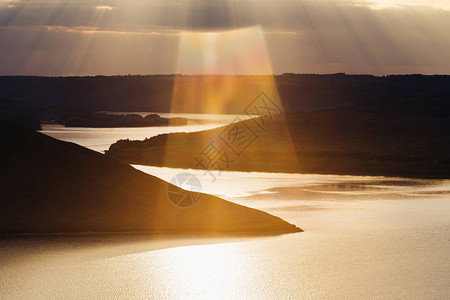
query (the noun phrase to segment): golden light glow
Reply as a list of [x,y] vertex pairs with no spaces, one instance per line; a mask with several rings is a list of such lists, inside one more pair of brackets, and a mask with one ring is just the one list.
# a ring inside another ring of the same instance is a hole
[[[244,161],[246,155],[260,151],[273,151],[275,160],[262,162],[268,167],[273,163],[282,159],[288,164],[296,164],[296,157],[283,113],[282,104],[275,81],[263,30],[260,26],[234,30],[211,32],[181,32],[179,45],[177,74],[175,78],[171,106],[171,112],[214,114],[228,114],[233,113],[242,115],[265,116],[265,121],[276,121],[277,137],[282,137],[284,144],[274,143],[263,144],[267,129],[252,121],[247,123],[250,136],[240,137],[243,143],[247,138],[254,139],[254,143],[248,143],[249,147],[256,145],[253,149],[244,153],[248,147],[243,147],[237,151],[231,147],[217,131],[207,134],[199,135],[196,141],[186,141],[199,149],[197,149],[184,145],[183,155],[194,156],[211,142],[223,153],[228,151],[228,158],[234,155],[237,163]],[[171,162],[180,161],[180,149],[178,136],[169,136],[166,141],[166,146],[164,160],[166,165],[170,166]],[[227,170],[226,164],[213,166],[197,165],[199,169]],[[264,100],[267,105],[273,107],[273,112],[263,105]]]
[[[277,89],[272,75],[272,69],[263,31],[260,26],[221,32],[183,32],[180,37],[177,74],[201,74],[210,76],[200,76],[195,78],[178,75],[175,80],[171,109],[172,112],[190,112],[223,114],[228,113],[232,110],[243,110],[245,106],[245,101],[250,102],[259,92],[264,91],[278,103],[280,103]],[[219,74],[243,74],[268,75],[266,76],[259,76],[249,85],[230,76],[215,76]]]
[[[450,0],[347,0],[325,1],[285,1],[282,6],[276,1],[165,1],[161,0],[75,1],[54,0],[46,1],[0,0],[0,19],[4,21],[1,25],[0,46],[0,60],[5,61],[0,67],[2,75],[92,75],[161,74],[185,73],[192,74],[219,73],[242,74],[250,71],[256,74],[268,74],[268,67],[263,62],[272,62],[270,69],[277,73],[334,73],[338,72],[379,75],[424,73],[429,74],[448,74],[450,66],[447,29],[449,25]],[[266,52],[250,51],[251,47],[267,51],[266,42],[269,46],[271,59],[264,59]],[[178,66],[174,62],[178,56],[179,60]],[[231,59],[224,64],[224,57]],[[233,56],[239,63],[233,62]]]
[[272,70],[262,27],[256,26],[247,28],[227,31],[209,32],[185,32],[181,34],[179,52],[179,57],[177,73],[186,74],[272,74]]
[[102,6],[97,6],[96,9],[101,10],[109,10],[109,11],[113,10],[113,7],[105,5],[100,5]]
[[204,299],[222,299],[233,298],[236,292],[235,288],[239,286],[241,281],[244,276],[250,276],[253,271],[247,266],[248,262],[242,261],[241,257],[236,250],[240,246],[237,244],[212,244],[214,245],[193,246],[181,247],[157,252],[155,256],[162,256],[166,257],[167,264],[163,267],[166,272],[161,272],[161,276],[167,276],[162,279],[163,284],[167,284],[166,288],[170,289],[173,294],[181,298],[186,295],[190,294],[192,296]]

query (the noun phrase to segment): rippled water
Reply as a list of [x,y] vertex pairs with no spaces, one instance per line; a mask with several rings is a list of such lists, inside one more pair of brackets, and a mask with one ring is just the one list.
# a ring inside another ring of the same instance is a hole
[[202,236],[117,235],[27,236],[0,239],[0,297],[7,299],[63,298],[68,299],[90,298],[142,299],[146,298],[185,299],[235,299],[240,298],[263,299],[272,298],[349,299],[375,298],[390,299],[449,299],[450,292],[450,180],[424,180],[376,177],[267,173],[225,172],[214,182],[201,171],[135,166],[137,168],[166,180],[181,172],[191,172],[200,178],[203,191],[221,196],[228,200],[267,211],[301,227],[306,232],[274,236]]

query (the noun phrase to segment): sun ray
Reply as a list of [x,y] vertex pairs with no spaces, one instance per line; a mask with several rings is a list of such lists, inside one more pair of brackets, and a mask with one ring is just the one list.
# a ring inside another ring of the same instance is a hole
[[[274,77],[263,29],[259,26],[230,30],[231,31],[185,32],[180,35],[177,73],[175,77],[171,105],[171,112],[176,113],[230,114],[245,115],[236,119],[235,122],[220,130],[233,130],[240,126],[245,126],[252,135],[252,139],[248,146],[253,148],[245,153],[246,149],[234,149],[219,132],[213,131],[206,134],[200,134],[191,141],[186,142],[191,145],[180,153],[178,135],[170,135],[166,137],[163,164],[167,166],[175,165],[182,160],[195,162],[197,153],[201,153],[204,147],[212,146],[240,166],[245,165],[245,157],[263,151],[271,151],[274,155],[274,160],[262,162],[269,170],[273,165],[282,163],[290,165],[297,165],[297,160],[284,114],[283,107]],[[220,177],[220,170],[225,170],[223,165],[195,165],[195,169],[202,169],[197,174],[204,180],[211,180],[206,173],[216,172]],[[275,127],[277,136],[282,143],[265,143],[268,139],[265,126],[272,126],[271,133]],[[247,118],[257,118],[252,120],[243,121]],[[187,164],[187,168],[193,165]]]

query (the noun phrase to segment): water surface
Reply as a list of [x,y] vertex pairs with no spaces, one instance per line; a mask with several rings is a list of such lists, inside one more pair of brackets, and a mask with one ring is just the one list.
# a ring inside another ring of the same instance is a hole
[[[182,132],[191,132],[211,129],[228,124],[238,119],[247,119],[248,115],[235,115],[205,114],[156,113],[162,117],[182,117],[188,119],[188,125],[184,126],[157,126],[147,127],[117,128],[97,128],[71,127],[67,128],[62,125],[57,125],[43,124],[41,132],[57,139],[76,143],[83,146],[96,151],[103,152],[108,149],[110,145],[121,139],[140,140],[167,133]],[[138,114],[145,116],[153,112],[115,112],[114,114]]]
[[[225,236],[97,235],[25,236],[0,238],[0,297],[6,299],[90,298],[141,299],[147,298],[164,299],[293,299],[343,299],[379,298],[384,299],[449,299],[450,292],[450,181],[377,177],[247,172],[222,172],[214,183],[204,171],[138,166],[134,167],[168,181],[179,172],[190,172],[199,177],[203,191],[220,196],[231,201],[267,211],[301,227],[306,232],[274,236]],[[115,129],[85,129],[93,135],[80,134],[80,139],[70,133],[65,138],[88,146],[109,144],[104,135],[116,136]],[[120,136],[133,138],[136,129],[120,132]]]

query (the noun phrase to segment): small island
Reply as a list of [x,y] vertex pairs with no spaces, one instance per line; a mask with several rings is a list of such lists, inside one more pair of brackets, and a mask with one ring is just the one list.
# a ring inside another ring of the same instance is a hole
[[65,118],[64,123],[65,127],[91,127],[100,128],[123,127],[139,127],[162,126],[183,126],[187,125],[188,121],[186,118],[177,117],[169,118],[164,118],[156,114],[150,114],[144,117],[138,114],[116,114],[93,112],[87,112],[85,113],[73,115]]

